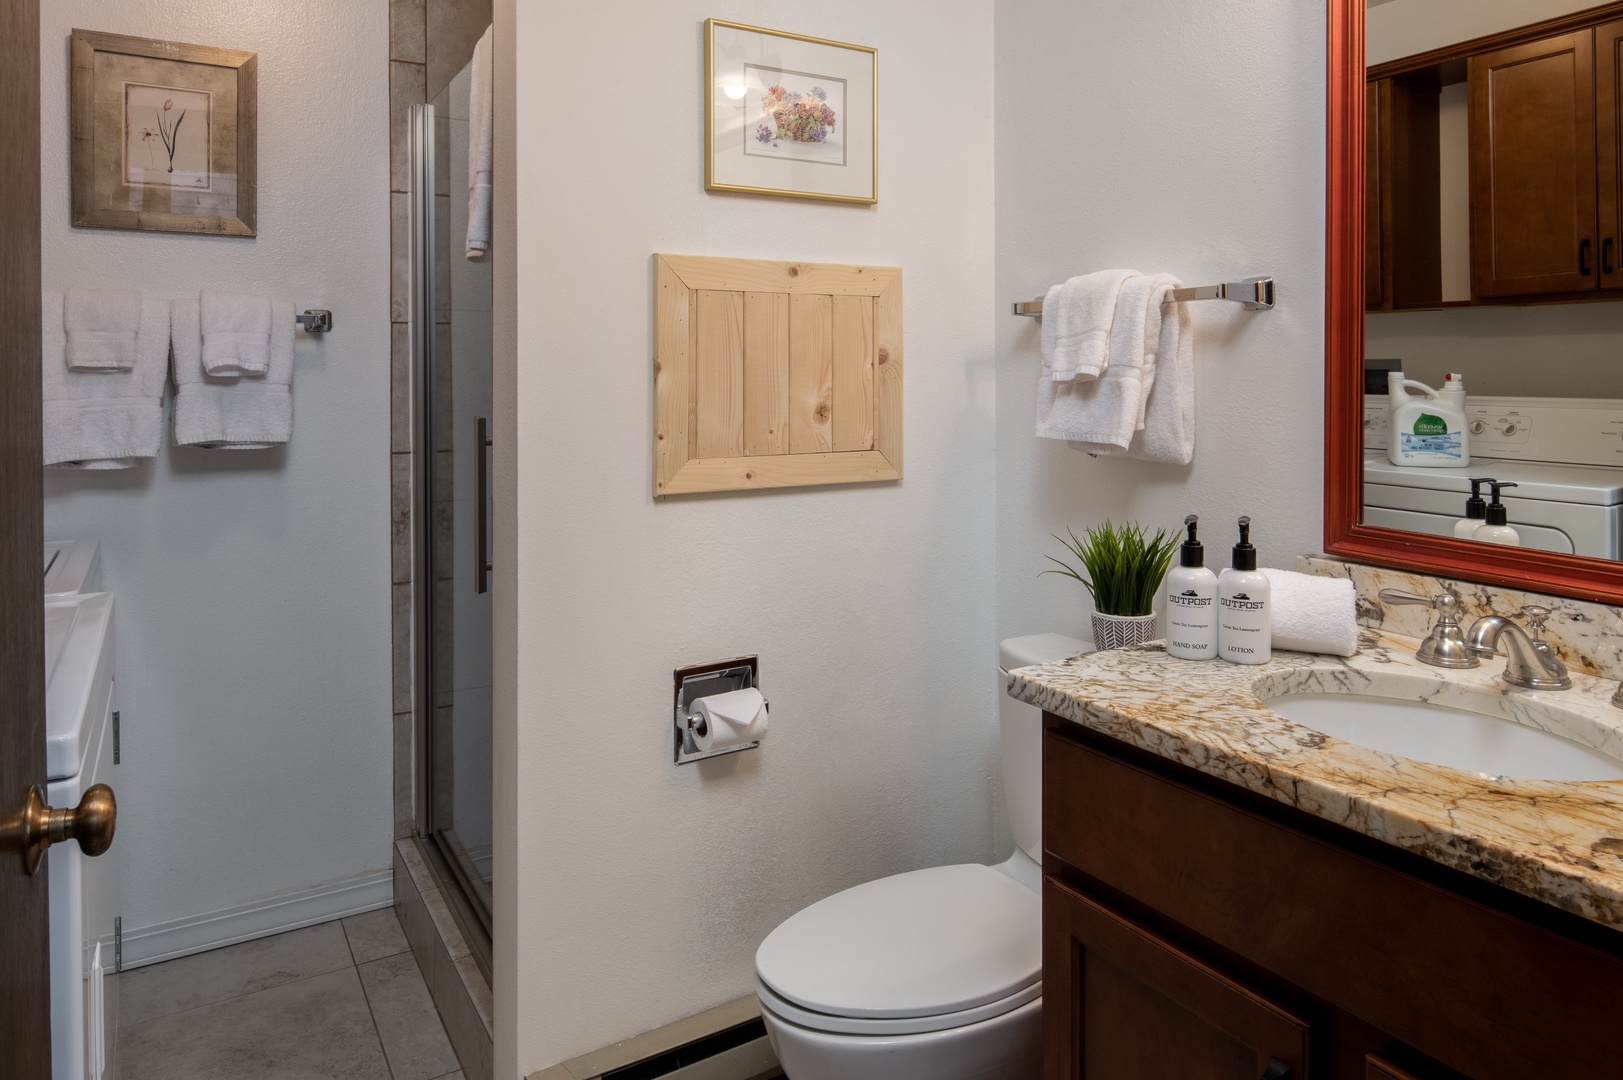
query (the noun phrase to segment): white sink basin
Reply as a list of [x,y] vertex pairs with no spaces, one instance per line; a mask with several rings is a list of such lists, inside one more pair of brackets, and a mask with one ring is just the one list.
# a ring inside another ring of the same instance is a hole
[[1294,722],[1342,740],[1378,751],[1486,776],[1559,781],[1623,780],[1623,764],[1591,748],[1558,735],[1497,716],[1411,700],[1338,693],[1301,693],[1269,698],[1268,707]]

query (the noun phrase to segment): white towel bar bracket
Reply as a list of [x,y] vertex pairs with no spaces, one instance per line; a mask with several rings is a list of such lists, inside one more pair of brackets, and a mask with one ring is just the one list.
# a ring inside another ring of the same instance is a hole
[[302,314],[294,316],[300,328],[311,334],[326,333],[332,330],[333,323],[331,310],[323,309],[306,309]]
[[[1259,276],[1221,284],[1177,289],[1171,292],[1166,302],[1182,302],[1202,300],[1226,300],[1239,303],[1246,310],[1269,310],[1275,306],[1274,280],[1270,277]],[[1041,318],[1043,299],[1015,303],[1012,308],[1014,315]]]

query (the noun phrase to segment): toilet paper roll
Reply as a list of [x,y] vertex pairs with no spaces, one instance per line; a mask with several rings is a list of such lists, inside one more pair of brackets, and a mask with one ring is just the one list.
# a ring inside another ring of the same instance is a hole
[[696,699],[689,708],[690,715],[702,721],[694,728],[694,742],[700,752],[728,748],[760,739],[766,732],[769,720],[767,704],[759,689],[748,688]]

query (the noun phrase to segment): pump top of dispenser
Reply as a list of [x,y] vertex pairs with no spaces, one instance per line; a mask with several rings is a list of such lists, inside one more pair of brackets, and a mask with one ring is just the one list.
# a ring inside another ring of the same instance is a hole
[[1485,513],[1485,523],[1490,526],[1503,526],[1508,523],[1507,510],[1501,501],[1501,489],[1517,487],[1516,482],[1501,482],[1494,480],[1488,482],[1491,492],[1491,502],[1487,505]]
[[1465,517],[1469,519],[1481,520],[1485,518],[1487,503],[1481,498],[1481,484],[1492,484],[1496,482],[1494,478],[1468,478],[1471,486],[1471,494],[1465,504]]
[[1232,548],[1232,569],[1243,571],[1255,571],[1257,566],[1256,550],[1250,541],[1250,529],[1251,519],[1247,516],[1243,516],[1238,519],[1239,533],[1239,542]]
[[1180,561],[1180,566],[1197,568],[1204,567],[1204,553],[1203,544],[1197,539],[1197,527],[1198,519],[1197,515],[1188,515],[1184,521],[1187,531],[1187,537],[1180,547],[1181,556]]

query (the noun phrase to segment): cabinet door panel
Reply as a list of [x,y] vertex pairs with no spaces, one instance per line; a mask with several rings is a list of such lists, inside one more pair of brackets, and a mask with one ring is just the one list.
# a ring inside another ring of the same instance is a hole
[[1383,242],[1390,229],[1383,212],[1390,203],[1385,190],[1390,181],[1390,170],[1383,154],[1382,101],[1390,92],[1390,80],[1369,81],[1366,93],[1365,223],[1366,293],[1366,307],[1381,308],[1385,301],[1385,284],[1389,275],[1388,254]]
[[1576,291],[1598,287],[1594,30],[1583,31],[1474,56],[1469,62],[1470,167],[1473,293],[1481,298]]
[[1306,1024],[1166,940],[1059,881],[1048,879],[1044,884],[1045,1080],[1115,1080],[1132,1077],[1177,1077],[1181,1080],[1257,1080],[1267,1074],[1299,1080],[1307,1078],[1308,1030]]
[[1623,288],[1623,20],[1599,26],[1595,31],[1599,218],[1600,282],[1602,288]]
[[1375,1057],[1371,1056],[1366,1058],[1365,1067],[1365,1080],[1420,1080],[1412,1074]]

